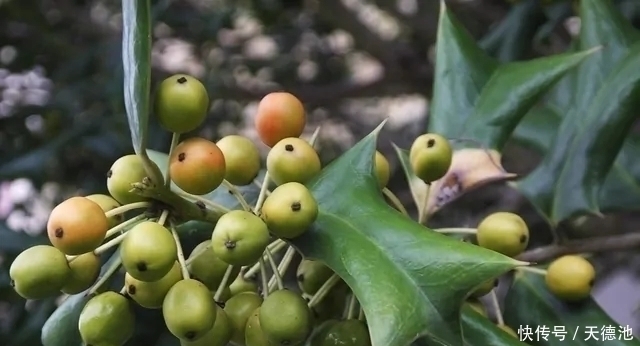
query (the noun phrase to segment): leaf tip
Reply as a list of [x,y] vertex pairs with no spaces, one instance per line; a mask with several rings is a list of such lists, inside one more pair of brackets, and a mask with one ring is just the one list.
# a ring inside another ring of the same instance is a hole
[[389,118],[385,118],[371,133],[371,135],[376,136],[380,133],[382,129],[385,125],[388,122]]

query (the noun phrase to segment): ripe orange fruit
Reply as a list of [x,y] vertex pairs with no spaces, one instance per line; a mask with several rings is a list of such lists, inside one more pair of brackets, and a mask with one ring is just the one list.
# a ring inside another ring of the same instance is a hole
[[214,142],[202,138],[195,137],[186,140],[180,143],[175,149],[170,159],[170,172],[171,180],[181,189],[188,193],[196,195],[204,195],[216,189],[224,180],[226,169],[224,154]]
[[292,137],[299,137],[302,133],[304,129],[306,121],[305,109],[300,100],[295,96],[286,92],[274,92],[267,95],[260,101],[255,120],[256,129],[259,136],[263,143],[272,148],[276,143],[285,138]]

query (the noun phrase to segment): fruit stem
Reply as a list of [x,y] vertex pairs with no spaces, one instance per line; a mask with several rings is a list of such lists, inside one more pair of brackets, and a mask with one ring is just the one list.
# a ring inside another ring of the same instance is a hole
[[392,191],[385,187],[382,190],[383,193],[400,212],[406,216],[410,216],[409,215],[406,209],[398,198]]
[[232,184],[226,180],[223,180],[223,185],[228,188],[229,192],[234,196],[241,205],[243,209],[244,210],[248,212],[252,212],[252,208],[251,207],[236,187],[236,186]]
[[269,173],[270,172],[266,171],[263,180],[260,190],[260,191],[254,210],[254,214],[259,215],[265,200],[266,200],[268,190],[268,186],[270,181]]
[[202,197],[186,193],[187,192],[180,192],[176,191],[176,194],[187,199],[188,199],[192,200],[196,202],[200,202],[206,206],[204,207],[209,207],[215,211],[225,213],[229,212],[231,209],[225,207],[219,204]]
[[[175,242],[177,249],[177,253],[178,261],[180,265],[183,279],[187,280],[188,279],[190,278],[189,272],[187,268],[186,262],[184,256],[184,254],[180,239],[175,227],[174,228],[172,224],[171,228],[171,232]],[[162,214],[161,218],[165,215],[166,209]]]
[[427,214],[427,207],[431,190],[431,183],[427,183],[426,185],[426,189],[422,204],[419,208],[419,212],[418,221],[419,223],[424,225],[428,219]]
[[119,292],[122,295],[126,295],[127,293],[127,287],[128,286],[124,285],[123,286]]
[[[272,269],[273,273],[273,277],[277,283],[278,290],[282,290],[284,287],[282,279],[278,265],[276,265],[275,261],[272,255],[270,250],[267,248],[265,248],[265,253],[267,254],[268,260]],[[265,290],[270,291],[271,287],[271,282],[270,282]]]
[[103,275],[97,280],[91,288],[87,291],[86,296],[89,296],[95,294],[119,269],[122,263],[121,257],[119,255],[115,258],[114,258],[110,265],[105,271]]
[[111,248],[118,245],[119,244],[123,241],[127,234],[128,233],[123,233],[112,239],[107,242],[104,243],[93,251],[95,255],[100,255],[105,252],[109,250]]
[[500,326],[504,325],[504,321],[501,310],[497,295],[495,289],[493,289],[490,294],[491,301],[497,321],[497,324]]
[[176,146],[178,145],[180,137],[180,133],[174,133],[176,132],[172,133],[172,137],[168,156],[169,158],[166,171],[164,184],[168,189],[170,186],[171,181],[170,172],[170,168],[171,156],[172,156]]
[[265,261],[263,257],[261,257],[258,264],[260,269],[261,275],[262,288],[263,298],[265,299],[268,297],[269,293],[269,288]]
[[359,310],[358,316],[358,320],[363,321],[364,321],[364,311],[362,305],[360,305]]
[[172,212],[174,216],[182,220],[198,220],[214,223],[225,213],[215,210],[203,209],[194,203],[185,199],[171,190],[163,186],[155,186],[147,179],[143,179],[143,182],[132,184],[132,192],[137,194],[140,196],[160,201],[171,206]]
[[167,210],[163,210],[157,222],[159,224],[163,226],[164,226],[169,215],[169,211]]
[[[280,239],[277,239],[270,244],[267,247],[271,252],[273,254],[277,253],[286,247],[287,243]],[[248,279],[257,273],[260,269],[260,264],[259,262],[255,264],[244,273],[243,278]],[[263,254],[262,259],[266,261],[268,259],[266,254]]]
[[145,201],[141,201],[143,202],[137,202],[124,205],[105,212],[105,216],[108,218],[119,215],[132,210],[149,207],[152,203]]
[[[281,278],[286,272],[289,266],[292,261],[295,254],[295,250],[293,247],[289,246],[282,259],[279,265],[277,270],[278,272],[278,276],[274,276],[270,282],[269,285],[270,289],[275,284],[274,280],[279,277]],[[267,252],[267,256],[271,256],[271,251]],[[278,286],[280,286],[279,283]]]
[[313,148],[317,142],[321,130],[321,126],[318,126],[314,131],[308,142]]
[[518,270],[525,271],[533,273],[544,276],[547,274],[547,270],[539,268],[527,266],[522,266],[515,269]]
[[199,249],[198,250],[198,251],[191,254],[188,259],[186,259],[185,263],[187,267],[197,259],[198,257],[206,252],[211,250],[211,245],[209,245],[203,248]]
[[214,301],[219,302],[224,290],[228,285],[230,278],[234,268],[234,266],[230,265],[229,265],[226,270],[222,279],[214,295]]
[[352,319],[355,317],[356,311],[356,306],[357,300],[355,294],[352,292],[349,296],[349,301],[348,305],[346,318],[347,320]]
[[[257,187],[261,189],[262,189],[263,184],[256,179],[254,179],[253,184]],[[266,196],[269,196],[271,193],[267,188],[266,192]]]
[[315,306],[320,303],[333,287],[338,283],[340,279],[339,275],[334,273],[318,290],[313,296],[309,302],[308,301],[308,306],[311,308]]
[[105,239],[109,238],[117,233],[122,231],[128,227],[136,224],[139,222],[147,219],[147,216],[143,214],[140,214],[111,228],[106,232]]
[[437,228],[439,229],[434,229],[435,232],[446,234],[477,234],[477,229],[473,228]]

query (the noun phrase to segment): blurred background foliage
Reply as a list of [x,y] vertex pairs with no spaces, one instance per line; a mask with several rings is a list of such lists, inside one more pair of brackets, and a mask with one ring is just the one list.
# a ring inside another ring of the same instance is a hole
[[[425,129],[431,92],[439,0],[152,0],[154,18],[153,85],[172,73],[185,72],[204,80],[212,99],[208,122],[193,134],[214,140],[235,132],[255,139],[252,117],[258,100],[268,92],[285,89],[299,96],[309,109],[309,131],[322,124],[321,157],[326,163],[354,143],[387,116],[390,120],[381,138],[379,150],[388,157],[394,172],[389,187],[408,203],[411,196],[390,143],[408,148],[413,138]],[[14,257],[27,246],[47,241],[42,234],[51,208],[61,200],[73,194],[105,193],[106,171],[118,157],[132,152],[123,104],[120,1],[97,0],[0,0],[0,345],[38,345],[40,327],[56,307],[52,301],[26,303],[9,288],[8,267]],[[580,28],[575,2],[546,0],[450,0],[447,4],[485,49],[502,61],[523,60],[565,51]],[[508,209],[533,214],[522,198],[500,186],[490,186],[458,200],[443,211],[438,219],[456,218],[458,224],[472,224],[494,209]],[[630,282],[611,279],[600,301],[619,322],[635,325],[629,304],[619,301],[621,292]],[[522,144],[517,131],[502,160],[507,170],[526,175],[539,159]],[[640,224],[634,215],[616,215],[600,220],[582,220],[580,230],[634,228]],[[640,0],[614,0],[622,13],[640,28]],[[166,151],[171,137],[152,121],[150,149]],[[613,254],[602,261],[601,266],[615,266],[619,254]],[[636,269],[638,260],[626,262]]]

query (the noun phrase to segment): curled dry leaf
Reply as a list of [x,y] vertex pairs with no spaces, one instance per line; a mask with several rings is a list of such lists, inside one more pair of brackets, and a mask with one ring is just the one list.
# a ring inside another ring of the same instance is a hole
[[[507,172],[503,167],[501,163],[501,154],[495,150],[491,150],[474,148],[464,148],[454,152],[451,166],[444,177],[432,183],[429,198],[427,202],[427,208],[426,213],[430,216],[455,199],[472,190],[493,182],[516,178],[516,174]],[[418,200],[422,201],[426,192],[426,184],[420,181],[411,183],[415,186]]]

